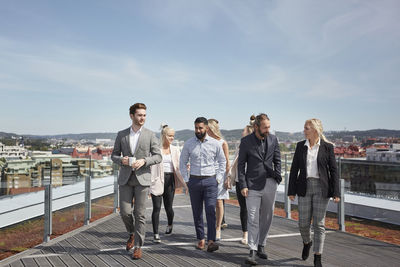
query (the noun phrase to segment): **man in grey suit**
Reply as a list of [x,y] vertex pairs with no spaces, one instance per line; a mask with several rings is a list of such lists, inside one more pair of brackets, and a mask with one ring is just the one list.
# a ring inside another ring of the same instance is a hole
[[[151,179],[150,166],[156,164],[160,163],[162,159],[158,140],[153,132],[143,127],[146,117],[146,106],[142,103],[136,103],[130,107],[130,117],[132,121],[132,126],[119,132],[115,141],[112,157],[113,162],[120,165],[119,175],[118,180],[120,196],[120,208],[121,216],[127,230],[130,235],[126,247],[128,251],[134,246],[133,259],[139,259],[143,256],[141,248],[144,242],[145,234],[145,210],[146,212],[145,203],[148,193],[148,189],[151,184]],[[134,204],[134,211],[132,216],[132,208]]]
[[257,265],[256,255],[263,259],[267,259],[267,255],[264,249],[266,242],[268,232],[272,222],[275,198],[277,187],[281,180],[281,160],[279,144],[276,136],[269,134],[270,125],[270,121],[267,115],[262,113],[257,116],[254,124],[255,132],[242,138],[239,150],[238,163],[239,183],[242,195],[246,197],[246,201],[248,214],[248,233],[249,231],[248,243],[250,250],[249,256],[245,262],[252,265]]

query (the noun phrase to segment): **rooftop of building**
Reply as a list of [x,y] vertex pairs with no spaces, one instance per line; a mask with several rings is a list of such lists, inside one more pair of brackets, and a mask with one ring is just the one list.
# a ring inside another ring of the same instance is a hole
[[[127,252],[124,247],[128,236],[120,217],[116,214],[111,215],[51,241],[1,261],[0,265],[17,266],[206,266],[244,266],[244,261],[248,254],[248,247],[240,244],[241,231],[238,207],[226,204],[226,220],[229,226],[222,233],[219,250],[213,253],[195,250],[196,239],[189,197],[184,195],[177,195],[174,200],[175,212],[173,235],[169,236],[161,235],[162,244],[156,244],[152,242],[151,218],[151,201],[147,201],[147,230],[142,259],[137,261],[131,259],[132,251]],[[328,229],[325,242],[325,247],[322,259],[324,266],[397,266],[400,259],[400,248],[399,246]],[[259,260],[259,266],[312,266],[313,256],[305,261],[301,260],[302,241],[298,229],[297,221],[275,216],[270,232],[266,247],[266,251],[269,256],[268,260]],[[166,226],[166,213],[160,212],[160,232]]]

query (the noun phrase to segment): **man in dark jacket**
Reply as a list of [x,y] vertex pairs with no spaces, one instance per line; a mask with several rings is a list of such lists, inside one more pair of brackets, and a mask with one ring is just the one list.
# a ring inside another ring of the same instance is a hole
[[245,263],[254,265],[257,264],[255,256],[265,259],[268,259],[264,249],[266,243],[267,235],[272,222],[275,198],[277,187],[281,180],[281,160],[279,144],[276,136],[269,134],[270,126],[270,120],[266,114],[260,114],[256,117],[254,126],[255,130],[254,133],[242,138],[239,151],[238,165],[239,183],[242,195],[246,197],[246,201],[248,213],[248,229],[249,233],[248,242],[250,249],[250,254]]

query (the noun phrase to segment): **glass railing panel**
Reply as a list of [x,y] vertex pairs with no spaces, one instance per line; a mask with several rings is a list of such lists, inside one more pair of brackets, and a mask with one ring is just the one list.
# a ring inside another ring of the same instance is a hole
[[[43,205],[44,190],[39,190],[35,192],[29,192],[30,187],[21,187],[19,186],[17,191],[8,190],[8,194],[0,196],[0,260],[8,257],[23,251],[39,244],[43,241],[44,230]],[[8,188],[3,187],[2,190],[7,191]]]
[[341,176],[346,182],[346,191],[350,193],[361,195],[393,200],[400,200],[400,164],[396,163],[379,162],[351,159],[341,159]]
[[78,178],[77,177],[76,182],[69,184],[65,184],[60,187],[53,187],[53,200],[52,205],[53,209],[52,226],[52,232],[51,239],[64,234],[68,232],[78,228],[84,225],[84,202],[85,182],[86,176],[82,176]]

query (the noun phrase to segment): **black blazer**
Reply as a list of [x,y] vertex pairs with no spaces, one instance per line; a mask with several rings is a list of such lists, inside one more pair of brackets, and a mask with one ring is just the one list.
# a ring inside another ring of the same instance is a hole
[[239,150],[238,163],[238,179],[240,188],[247,188],[253,190],[261,190],[264,188],[267,178],[274,178],[278,184],[282,181],[281,173],[281,160],[279,144],[275,135],[269,134],[266,138],[268,147],[264,158],[262,153],[259,149],[260,141],[253,133],[242,138]]
[[[324,141],[321,138],[317,159],[318,172],[320,177],[322,191],[322,195],[327,198],[340,196],[339,181],[337,171],[337,166],[335,158],[333,145]],[[289,181],[288,196],[293,195],[305,196],[307,187],[307,154],[308,148],[305,144],[306,140],[298,142],[296,148],[291,168]]]

